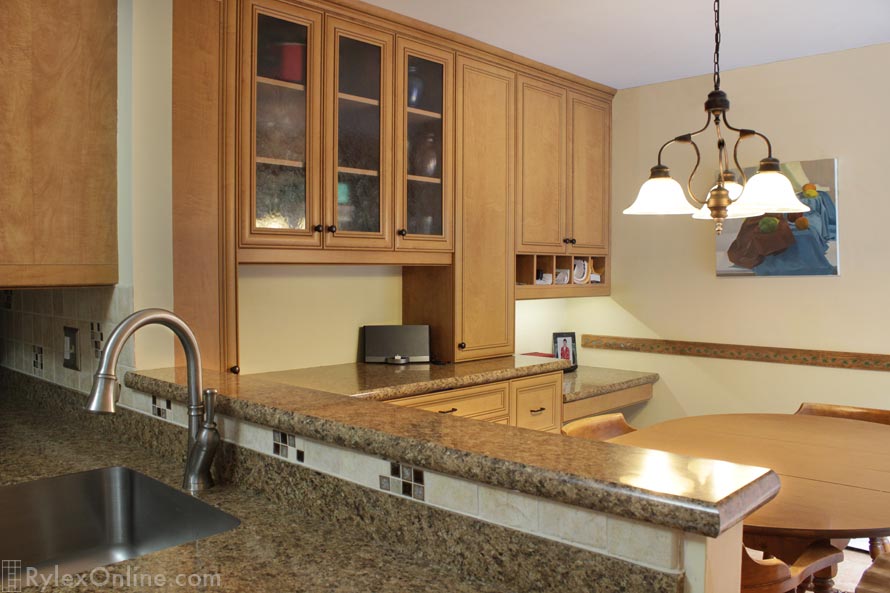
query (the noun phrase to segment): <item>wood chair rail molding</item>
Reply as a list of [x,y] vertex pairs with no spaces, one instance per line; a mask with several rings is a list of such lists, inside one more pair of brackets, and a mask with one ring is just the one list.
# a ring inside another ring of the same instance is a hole
[[582,347],[656,354],[662,354],[785,364],[839,368],[859,370],[890,371],[890,354],[860,353],[823,350],[816,350],[703,342],[595,335],[582,334]]

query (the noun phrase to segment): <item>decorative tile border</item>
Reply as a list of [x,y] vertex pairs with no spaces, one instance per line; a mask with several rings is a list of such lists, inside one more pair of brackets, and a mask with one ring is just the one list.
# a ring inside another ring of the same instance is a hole
[[581,347],[647,353],[737,360],[860,370],[890,371],[890,355],[880,354],[786,348],[672,340],[593,335],[583,334]]
[[[555,502],[514,491],[488,486],[309,439],[227,416],[217,414],[217,422],[223,440],[282,461],[304,466],[312,470],[402,498],[579,548],[662,571],[677,574],[686,570],[681,550],[685,540],[682,531],[617,517]],[[186,405],[172,400],[170,409],[166,408],[168,400],[123,387],[119,406],[183,427],[187,426]],[[152,413],[157,406],[167,411],[164,417]]]

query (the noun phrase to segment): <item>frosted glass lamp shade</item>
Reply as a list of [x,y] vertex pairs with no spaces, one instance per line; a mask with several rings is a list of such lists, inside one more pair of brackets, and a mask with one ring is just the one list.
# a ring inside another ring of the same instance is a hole
[[791,183],[780,171],[760,171],[748,181],[741,198],[734,204],[746,210],[757,210],[770,213],[784,213],[807,212],[811,209],[801,202],[796,196]]
[[[736,201],[740,197],[744,190],[744,186],[735,181],[724,181],[724,188],[728,191],[730,200]],[[717,187],[716,185],[710,189],[712,190]]]
[[669,177],[654,177],[647,180],[642,186],[634,203],[623,211],[624,214],[639,215],[662,215],[683,214],[690,215],[695,213],[696,209],[687,201],[682,188],[677,181]]

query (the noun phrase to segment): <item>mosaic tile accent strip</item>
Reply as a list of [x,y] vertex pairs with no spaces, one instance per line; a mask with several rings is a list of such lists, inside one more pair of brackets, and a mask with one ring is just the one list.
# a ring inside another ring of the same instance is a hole
[[277,456],[287,459],[291,458],[289,454],[291,450],[295,452],[293,458],[299,463],[305,463],[305,451],[301,448],[297,447],[298,440],[296,439],[295,435],[276,430],[272,430],[272,453]]
[[662,354],[773,363],[850,369],[855,370],[890,371],[890,355],[882,354],[786,348],[672,340],[592,335],[584,334],[582,338],[582,347],[589,348],[626,351],[655,354]]
[[152,403],[151,407],[152,415],[166,420],[167,418],[168,411],[172,410],[172,403],[170,399],[157,398],[156,396],[152,396]]
[[426,491],[424,470],[395,462],[390,462],[390,472],[389,476],[379,475],[379,485],[380,489],[395,494],[399,494],[406,497],[421,501],[425,501]]

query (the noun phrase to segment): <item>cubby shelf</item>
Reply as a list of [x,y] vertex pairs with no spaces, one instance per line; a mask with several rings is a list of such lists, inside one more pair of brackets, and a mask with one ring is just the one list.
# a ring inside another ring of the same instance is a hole
[[441,184],[441,180],[440,178],[412,175],[408,174],[407,178],[408,181],[413,181],[434,184]]
[[[515,299],[520,300],[608,295],[610,291],[607,272],[608,255],[589,256],[542,254],[516,254],[516,274]],[[587,270],[583,278],[576,278],[574,272],[575,266],[578,261],[585,261]],[[553,283],[544,285],[534,283],[539,274],[550,274]],[[564,283],[556,283],[558,271],[568,271],[568,277]],[[599,280],[590,281],[590,274],[599,275]]]
[[370,176],[379,176],[379,171],[375,170],[362,169],[358,168],[354,168],[339,166],[337,172],[342,173],[359,175]]

